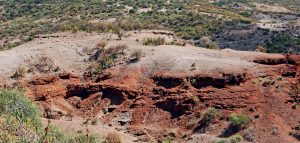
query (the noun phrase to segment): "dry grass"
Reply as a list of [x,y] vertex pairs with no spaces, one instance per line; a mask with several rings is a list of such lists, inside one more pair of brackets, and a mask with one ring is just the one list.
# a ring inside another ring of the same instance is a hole
[[163,45],[166,43],[165,40],[165,38],[161,37],[154,38],[148,37],[146,38],[144,38],[143,41],[143,45],[150,45],[154,46]]
[[97,63],[98,64],[93,64],[90,68],[91,71],[89,72],[97,74],[106,69],[116,65],[116,64],[120,59],[121,55],[124,55],[124,51],[128,48],[128,46],[123,44],[121,45],[111,46],[111,47],[104,49],[97,49],[96,53],[91,56],[90,55],[89,61],[93,61]]
[[95,49],[93,48],[86,47],[82,49],[82,53],[86,54],[87,55],[92,55]]
[[36,70],[41,73],[47,73],[47,72],[59,70],[59,67],[55,67],[55,62],[49,57],[44,54],[40,54],[42,55],[38,55],[36,59],[30,63],[29,64],[29,69],[31,69],[31,71]]
[[108,133],[108,134],[106,138],[106,143],[122,143],[120,135],[116,132],[112,132]]
[[256,52],[268,53],[267,52],[267,48],[263,46],[258,46],[255,51]]
[[26,67],[21,65],[22,66],[19,66],[16,70],[16,71],[12,77],[13,78],[17,78],[24,77],[26,73],[27,72]]
[[136,49],[138,50],[135,50],[131,53],[130,58],[131,58],[130,62],[136,62],[140,60],[143,55],[142,51],[140,49]]
[[173,39],[175,40],[173,40],[170,42],[166,43],[167,45],[171,45],[182,46],[186,46],[186,42],[184,41]]
[[107,43],[107,41],[102,40],[100,41],[96,44],[96,48],[100,49],[101,47],[102,49],[106,47]]

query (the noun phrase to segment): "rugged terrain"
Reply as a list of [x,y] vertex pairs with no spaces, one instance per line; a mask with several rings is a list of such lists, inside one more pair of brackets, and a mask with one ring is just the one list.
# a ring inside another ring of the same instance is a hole
[[[291,134],[300,121],[299,73],[300,56],[296,55],[270,54],[255,52],[244,52],[227,49],[219,50],[212,50],[196,47],[188,43],[183,46],[169,45],[149,46],[143,45],[143,39],[147,37],[164,37],[167,42],[180,40],[172,32],[162,31],[129,31],[120,41],[116,35],[91,33],[59,33],[48,35],[41,35],[35,39],[10,50],[0,51],[0,70],[1,86],[6,88],[20,86],[25,87],[26,95],[39,105],[45,119],[51,119],[53,124],[60,126],[64,131],[77,132],[86,129],[80,123],[95,121],[100,122],[96,125],[88,125],[89,131],[104,136],[109,131],[116,131],[122,134],[122,142],[155,142],[167,139],[177,142],[212,142],[217,141],[221,138],[228,138],[235,134],[240,134],[247,140],[247,135],[254,136],[253,142],[279,143],[286,142],[298,142],[300,138]],[[97,43],[102,40],[106,40],[108,44],[106,48],[123,44],[128,46],[112,67],[95,74],[90,71],[93,62],[89,60],[97,51],[86,54],[87,49],[96,47]],[[232,113],[241,113],[250,117],[250,123],[244,128],[236,132],[231,130],[227,117]],[[221,116],[208,126],[203,126],[203,116],[210,106],[217,109]],[[43,57],[49,59],[50,70],[43,72],[32,69],[32,66],[42,62]],[[142,55],[139,60],[132,61],[130,54],[141,49]],[[23,76],[16,76],[21,70],[26,70]]]

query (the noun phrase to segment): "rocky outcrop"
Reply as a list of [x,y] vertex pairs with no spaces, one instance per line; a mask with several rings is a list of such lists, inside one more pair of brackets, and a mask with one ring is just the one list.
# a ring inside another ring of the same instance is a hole
[[[299,56],[291,55],[284,59],[261,59],[254,60],[260,70],[258,73],[245,71],[244,73],[225,72],[217,74],[213,72],[207,74],[203,73],[191,73],[185,74],[173,72],[158,72],[152,76],[146,77],[148,82],[142,82],[137,78],[137,74],[132,78],[124,73],[124,79],[120,79],[120,75],[116,76],[113,73],[102,75],[95,79],[86,79],[83,81],[77,76],[69,74],[63,74],[45,77],[39,77],[26,82],[26,90],[27,96],[31,97],[35,102],[39,103],[42,109],[49,109],[53,108],[61,110],[60,113],[70,113],[77,116],[90,117],[94,117],[103,114],[101,118],[104,123],[112,124],[116,126],[121,126],[133,132],[144,132],[138,136],[142,139],[150,136],[157,139],[164,138],[167,134],[164,129],[176,129],[176,131],[185,133],[185,135],[174,137],[184,141],[188,135],[198,130],[203,114],[208,107],[213,107],[220,110],[222,117],[219,122],[213,123],[224,128],[226,125],[226,117],[233,112],[239,112],[249,116],[252,124],[256,129],[259,141],[264,142],[271,138],[281,141],[287,141],[290,136],[284,135],[276,137],[265,131],[275,126],[285,131],[300,120],[300,111],[298,106],[300,101],[298,89],[299,87]],[[219,135],[225,130],[222,128],[211,128],[212,134]]]

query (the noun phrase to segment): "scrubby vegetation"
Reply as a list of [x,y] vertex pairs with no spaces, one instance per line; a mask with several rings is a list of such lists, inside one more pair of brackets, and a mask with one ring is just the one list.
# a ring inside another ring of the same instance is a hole
[[117,45],[115,46],[111,46],[107,48],[103,48],[97,49],[97,50],[94,54],[90,56],[89,60],[95,62],[91,68],[92,72],[97,74],[104,70],[113,66],[116,64],[121,55],[124,55],[124,51],[128,48],[127,45]]
[[217,109],[213,108],[210,107],[205,113],[203,117],[199,123],[199,125],[196,129],[197,132],[204,132],[202,133],[206,132],[207,128],[216,121],[217,121],[220,116],[220,112]]
[[220,115],[218,110],[214,108],[208,108],[207,112],[205,113],[203,118],[202,121],[206,123],[207,124],[208,124],[217,119]]
[[110,134],[109,132],[106,138],[106,143],[122,143],[121,138],[119,134],[115,132],[111,132]]
[[[0,1],[0,22],[1,20],[0,28],[1,32],[0,39],[6,39],[3,41],[11,41],[12,38],[18,39],[18,42],[7,42],[0,46],[2,50],[12,48],[24,42],[32,40],[39,34],[51,33],[61,31],[68,31],[77,32],[81,31],[92,32],[110,32],[117,35],[118,39],[122,39],[126,31],[130,30],[153,29],[166,29],[174,31],[176,35],[184,39],[193,40],[196,42],[205,36],[213,36],[216,40],[222,30],[230,31],[229,27],[239,27],[239,25],[249,24],[250,28],[255,20],[253,17],[254,11],[241,9],[232,7],[241,3],[249,7],[253,7],[250,2],[256,2],[257,0],[246,1],[242,0],[235,0],[233,1],[223,0],[211,3],[207,0],[200,0],[202,1],[192,0],[187,1],[171,0],[170,2],[162,0],[145,0],[139,1],[125,0],[121,1],[117,0],[107,1],[55,1],[51,0],[39,1],[32,0],[24,1],[11,0],[9,1]],[[299,47],[299,38],[287,33],[282,37],[286,37],[285,41],[279,40],[278,36],[282,35],[283,32],[273,33],[274,37],[269,38],[269,42],[263,41],[264,46],[268,49],[267,52],[299,52],[296,47]],[[281,5],[286,6],[296,11],[300,9],[294,6],[300,3],[290,0],[287,2],[275,1]],[[205,47],[215,49],[218,42],[206,45]],[[266,0],[263,2],[274,4],[274,1]],[[260,34],[258,30],[253,33]],[[144,12],[143,9],[149,9]],[[227,48],[222,45],[222,48]]]
[[140,60],[143,55],[142,51],[140,50],[136,50],[132,52],[130,56],[131,60],[130,58],[130,62],[136,62]]
[[161,37],[154,38],[148,37],[146,38],[144,38],[143,41],[143,45],[150,45],[154,46],[163,45],[166,43],[165,40],[165,38]]
[[267,52],[267,48],[266,48],[263,46],[258,46],[255,51],[258,52],[266,53]]
[[16,73],[15,71],[14,76],[13,74],[11,78],[19,78],[24,77],[27,71],[26,72],[26,67],[21,65],[16,69]]
[[96,46],[98,49],[102,49],[106,47],[107,43],[107,41],[102,40],[100,41],[96,44]]
[[229,121],[231,126],[232,127],[236,129],[240,129],[246,126],[250,121],[249,117],[243,114],[231,114],[228,118]]
[[84,134],[72,135],[67,134],[60,131],[57,127],[50,125],[43,129],[41,125],[40,113],[38,108],[31,100],[26,98],[23,94],[23,90],[9,89],[11,90],[0,90],[0,119],[1,117],[0,124],[0,139],[2,142],[15,143],[25,142],[36,143],[44,142],[53,143],[101,143],[101,139],[95,135]]
[[216,142],[217,143],[239,143],[244,141],[243,137],[239,135],[235,135],[227,139],[221,139]]

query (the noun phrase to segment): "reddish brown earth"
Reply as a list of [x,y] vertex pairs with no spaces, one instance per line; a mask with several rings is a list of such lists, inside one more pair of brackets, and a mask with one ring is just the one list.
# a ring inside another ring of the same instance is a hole
[[[278,56],[281,58],[273,58],[269,56],[256,58],[252,63],[257,63],[256,68],[261,72],[255,72],[251,70],[247,70],[235,72],[223,72],[212,70],[186,73],[186,72],[162,70],[151,74],[144,74],[152,69],[133,67],[120,71],[114,69],[110,69],[101,74],[96,77],[85,77],[68,73],[62,73],[58,75],[40,76],[24,82],[26,89],[26,95],[38,103],[43,111],[55,109],[59,109],[62,115],[70,114],[87,118],[94,118],[104,111],[103,121],[114,126],[123,126],[142,141],[147,142],[167,138],[172,138],[180,142],[194,142],[190,136],[193,134],[200,134],[201,128],[200,126],[202,117],[208,107],[213,107],[220,110],[222,117],[217,121],[207,130],[210,134],[221,137],[228,127],[227,116],[234,112],[246,114],[250,117],[251,122],[247,127],[255,130],[256,138],[256,142],[272,143],[299,142],[298,140],[289,134],[292,130],[300,121],[300,110],[299,106],[300,100],[299,90],[300,64],[300,56],[292,55],[287,56]],[[242,130],[239,134],[244,134],[247,130]],[[122,116],[127,117],[122,120],[118,120]],[[175,137],[171,134],[176,133]]]

